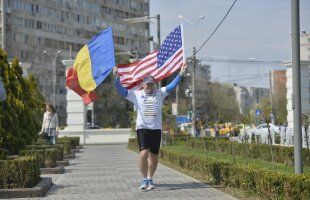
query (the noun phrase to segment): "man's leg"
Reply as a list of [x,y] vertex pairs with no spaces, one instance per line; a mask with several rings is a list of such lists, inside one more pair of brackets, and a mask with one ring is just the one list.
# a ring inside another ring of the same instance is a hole
[[152,142],[150,146],[150,152],[148,158],[148,171],[147,175],[148,181],[148,188],[146,189],[150,190],[155,188],[153,181],[153,176],[156,170],[158,162],[158,155],[160,147],[161,137],[161,130],[157,129],[152,131]]
[[147,176],[148,168],[148,164],[149,150],[147,149],[143,149],[145,150],[141,150],[139,154],[139,165],[141,174],[145,179]]
[[156,170],[158,162],[158,155],[152,154],[154,153],[149,153],[148,160],[148,164],[147,177],[153,177],[154,174]]

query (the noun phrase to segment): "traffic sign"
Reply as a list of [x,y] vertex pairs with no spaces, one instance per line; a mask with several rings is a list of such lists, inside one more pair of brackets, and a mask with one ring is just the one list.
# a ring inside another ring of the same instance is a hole
[[256,109],[256,116],[260,116],[261,114],[261,110],[260,109]]

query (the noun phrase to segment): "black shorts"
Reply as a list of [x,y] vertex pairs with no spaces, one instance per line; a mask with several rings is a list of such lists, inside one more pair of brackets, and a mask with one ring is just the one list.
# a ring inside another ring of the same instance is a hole
[[161,130],[159,129],[152,130],[150,129],[138,129],[137,132],[137,137],[139,145],[139,150],[141,151],[145,149],[149,149],[152,154],[158,155],[160,146],[161,138]]

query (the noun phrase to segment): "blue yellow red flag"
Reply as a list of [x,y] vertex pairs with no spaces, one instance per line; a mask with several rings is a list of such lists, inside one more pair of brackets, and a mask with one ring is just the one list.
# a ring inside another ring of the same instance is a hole
[[107,77],[115,65],[115,61],[113,39],[112,28],[110,27],[98,34],[94,37],[84,46],[80,50],[77,55],[72,69],[70,69],[67,78],[67,86],[73,90],[81,96],[86,104],[87,104],[93,101],[95,97],[94,91],[97,86]]

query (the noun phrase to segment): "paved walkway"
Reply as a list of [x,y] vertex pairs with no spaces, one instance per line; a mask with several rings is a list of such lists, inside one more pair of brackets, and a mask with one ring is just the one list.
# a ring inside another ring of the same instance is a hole
[[156,189],[151,191],[141,191],[138,187],[140,183],[140,173],[138,169],[138,154],[126,149],[126,145],[97,145],[95,146],[84,146],[81,153],[76,153],[77,157],[70,161],[70,166],[65,167],[67,171],[63,174],[54,176],[53,179],[54,184],[43,199],[68,199],[72,200],[81,199],[110,199],[128,199],[132,200],[141,199],[165,199],[169,200],[178,199],[182,199],[186,200],[191,199],[224,200],[231,200],[236,199],[220,191],[198,181],[160,164],[157,169],[154,179]]

